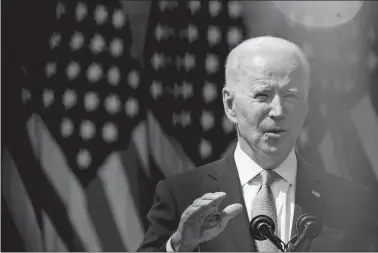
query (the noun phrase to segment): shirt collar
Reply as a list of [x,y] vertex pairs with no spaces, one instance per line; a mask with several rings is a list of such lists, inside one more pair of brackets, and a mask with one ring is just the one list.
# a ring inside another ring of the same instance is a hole
[[[263,169],[244,152],[241,148],[239,141],[234,153],[234,157],[239,176],[242,187],[261,172]],[[297,161],[294,150],[293,148],[287,157],[274,171],[276,172],[283,178],[295,187],[296,183]]]

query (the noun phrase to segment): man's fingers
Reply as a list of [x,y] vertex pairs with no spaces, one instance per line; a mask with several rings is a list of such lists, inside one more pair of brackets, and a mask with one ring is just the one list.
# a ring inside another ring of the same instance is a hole
[[193,202],[192,206],[200,207],[209,208],[217,207],[226,197],[227,196],[226,193],[222,192],[218,192],[214,193],[209,193],[197,199]]
[[207,215],[213,213],[213,212],[218,213],[218,207],[221,202],[227,197],[226,193],[222,192],[216,192],[210,197],[204,200],[199,201],[200,204],[202,202],[201,208],[197,211],[204,215]]
[[243,209],[242,205],[238,203],[227,206],[220,214],[214,214],[207,217],[206,220],[204,227],[206,229],[212,228],[216,226],[220,226],[223,230],[225,228],[229,220],[233,218],[240,213]]
[[225,199],[226,195],[226,193],[222,192],[216,192],[214,193],[208,193],[199,198],[194,201],[192,205],[190,205],[184,213],[185,218],[186,217],[191,217],[196,218],[193,216],[198,216],[197,218],[203,217],[208,215],[212,213],[213,212],[218,212],[218,205]]
[[225,197],[226,195],[226,193],[224,192],[216,192],[212,193],[207,193],[200,197],[202,199],[206,199],[211,200],[216,199],[220,197]]
[[209,199],[211,201],[210,204],[211,206],[215,206],[216,208],[227,196],[228,195],[224,192],[215,192],[210,198],[206,198]]
[[243,207],[241,204],[237,203],[233,204],[232,204],[224,208],[225,209],[221,212],[220,217],[223,223],[227,224],[229,220],[233,218],[237,215],[241,213],[243,209]]
[[198,198],[200,199],[197,199],[193,202],[191,206],[198,207],[204,206],[205,205],[209,205],[212,200],[204,199]]

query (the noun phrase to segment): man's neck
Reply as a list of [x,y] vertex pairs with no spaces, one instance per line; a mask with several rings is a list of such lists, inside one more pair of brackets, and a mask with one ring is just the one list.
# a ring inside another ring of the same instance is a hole
[[273,169],[277,167],[285,160],[288,155],[289,154],[283,154],[283,152],[278,152],[275,154],[272,153],[268,154],[261,151],[254,147],[251,147],[244,139],[240,138],[239,137],[240,148],[254,161],[262,168],[265,169]]

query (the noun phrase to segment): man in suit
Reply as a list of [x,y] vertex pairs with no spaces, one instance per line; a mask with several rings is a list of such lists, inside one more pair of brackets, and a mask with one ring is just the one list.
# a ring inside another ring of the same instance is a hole
[[238,137],[238,143],[234,152],[219,160],[183,174],[169,178],[157,184],[154,202],[148,215],[150,226],[138,251],[278,251],[276,247],[268,240],[262,241],[254,240],[249,228],[250,221],[256,216],[262,214],[271,217],[276,226],[275,233],[286,244],[296,233],[296,221],[301,214],[310,213],[323,223],[322,233],[312,241],[310,251],[365,251],[374,250],[374,236],[371,231],[366,231],[369,224],[362,220],[367,216],[369,200],[369,191],[363,187],[324,172],[312,166],[299,156],[294,147],[307,113],[307,100],[310,82],[310,71],[308,61],[299,47],[288,41],[274,37],[267,36],[246,40],[231,51],[227,58],[226,69],[226,83],[222,92],[224,109],[227,116],[236,126]]

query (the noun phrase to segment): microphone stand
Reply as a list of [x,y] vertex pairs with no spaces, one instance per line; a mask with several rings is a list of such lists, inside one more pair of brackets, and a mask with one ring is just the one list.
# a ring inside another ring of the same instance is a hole
[[275,246],[283,252],[284,252],[284,247],[285,245],[279,237],[274,234],[274,231],[273,231],[271,226],[262,225],[260,229],[259,230],[262,235],[267,239],[272,242]]
[[[298,249],[302,249],[299,251],[308,251],[311,245],[313,239],[311,236],[310,239],[307,235],[309,230],[309,227],[306,226],[302,232],[297,238],[294,243],[295,244],[290,244],[290,251],[293,252],[297,250]],[[304,247],[301,247],[302,246]]]
[[262,226],[261,230],[260,228],[261,234],[262,234],[266,237],[265,238],[272,242],[281,252],[294,252],[300,249],[300,251],[307,252],[309,249],[311,245],[313,238],[308,238],[307,233],[308,235],[309,228],[305,227],[303,231],[298,235],[299,234],[295,235],[286,245],[278,236],[276,236],[270,227],[266,226]]
[[273,243],[281,252],[292,252],[294,248],[292,248],[289,246],[293,244],[290,244],[291,240],[289,243],[285,244],[279,237],[275,235],[271,227],[267,226],[261,226],[260,230],[259,230],[262,235],[267,239]]
[[293,252],[298,250],[303,251],[309,251],[312,242],[314,238],[316,238],[322,230],[322,226],[320,221],[317,221],[316,217],[312,214],[302,214],[298,219],[296,224],[297,232],[297,233],[288,244],[289,246],[289,251]]
[[267,239],[273,243],[277,248],[283,252],[285,252],[288,248],[286,244],[282,242],[282,241],[279,237],[274,234],[275,226],[274,222],[273,221],[270,217],[263,215],[259,215],[255,217],[251,220],[250,226],[250,230],[251,234],[255,240],[265,240]]
[[250,230],[251,234],[255,240],[264,240],[268,239],[270,241],[282,252],[293,252],[299,249],[302,251],[309,251],[312,241],[320,232],[321,228],[321,224],[316,224],[316,220],[314,215],[309,214],[305,214],[300,217],[297,222],[297,234],[286,244],[277,236],[274,233],[275,226],[273,220],[269,217],[264,215],[260,215],[253,218],[250,224]]

